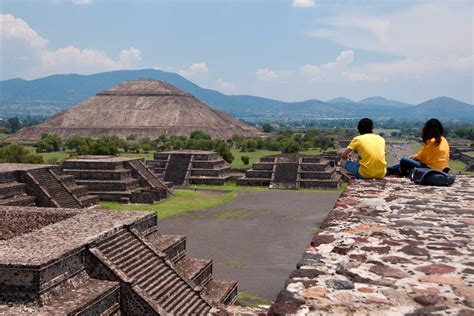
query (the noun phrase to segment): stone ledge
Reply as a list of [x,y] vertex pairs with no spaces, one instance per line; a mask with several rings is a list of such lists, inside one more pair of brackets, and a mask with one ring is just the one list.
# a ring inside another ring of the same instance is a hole
[[360,314],[420,315],[435,312],[474,315],[474,246],[473,236],[474,214],[474,176],[459,176],[452,187],[428,187],[411,184],[408,179],[392,178],[370,181],[353,181],[337,202],[333,210],[326,219],[306,250],[295,271],[290,276],[270,310],[270,314],[335,314],[339,315]]

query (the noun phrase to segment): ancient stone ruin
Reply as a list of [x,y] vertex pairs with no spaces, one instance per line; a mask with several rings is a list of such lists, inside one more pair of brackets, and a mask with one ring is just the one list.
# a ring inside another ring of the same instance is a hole
[[58,135],[66,139],[76,135],[96,138],[103,135],[114,135],[124,138],[131,137],[156,139],[161,135],[189,136],[193,131],[200,130],[210,135],[214,138],[229,139],[236,134],[246,137],[256,136],[258,132],[255,128],[245,125],[225,112],[218,111],[210,108],[190,94],[186,93],[167,83],[149,79],[142,79],[123,83],[111,89],[101,92],[96,95],[65,111],[61,112],[40,124],[22,129],[8,139],[12,141],[36,141],[45,133]]
[[235,302],[238,284],[231,281],[219,281],[212,278],[212,260],[189,258],[186,254],[186,240],[184,236],[161,235],[157,230],[157,220],[155,212],[115,212],[92,209],[75,209],[12,207],[0,206],[0,314],[15,315],[25,314],[36,315],[163,315],[168,314],[207,315],[214,307]]
[[238,185],[261,186],[268,186],[269,188],[280,189],[320,188],[338,189],[341,182],[341,176],[337,174],[334,160],[326,157],[312,155],[290,154],[277,155],[264,157],[258,163],[254,163],[251,169],[247,170],[244,177],[236,180]]
[[[297,269],[292,272],[269,312],[275,315],[296,314],[301,315],[313,313],[320,315],[474,315],[474,263],[472,259],[473,252],[474,198],[474,176],[459,175],[452,187],[435,187],[414,185],[406,178],[388,178],[381,180],[353,180],[337,202],[335,206],[311,241],[297,265]],[[230,308],[230,312],[239,312],[254,316],[254,312]]]
[[61,170],[56,166],[24,164],[6,163],[0,165],[0,206],[33,206],[46,207],[79,208],[89,207],[98,203],[100,198],[96,195],[90,194],[86,186],[77,184],[74,177],[70,175],[64,175]]
[[222,185],[231,179],[229,164],[217,153],[208,151],[186,150],[177,151],[159,152],[154,154],[154,160],[148,161],[147,166],[151,168],[160,178],[179,186],[193,184]]
[[101,200],[110,201],[119,201],[123,203],[152,203],[168,197],[171,193],[170,188],[146,167],[142,159],[138,158],[132,158],[108,156],[83,156],[77,158],[65,160],[62,166],[62,172],[66,175],[75,176],[77,184],[87,187],[90,193],[99,196]]

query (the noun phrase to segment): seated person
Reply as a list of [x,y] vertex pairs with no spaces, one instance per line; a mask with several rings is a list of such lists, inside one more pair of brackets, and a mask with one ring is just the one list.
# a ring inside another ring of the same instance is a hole
[[449,161],[449,154],[450,150],[449,145],[444,136],[444,129],[440,121],[433,118],[426,122],[422,130],[423,147],[418,153],[409,158],[402,158],[399,164],[387,168],[388,174],[398,174],[404,176],[408,176],[410,172],[413,168],[429,168],[439,170],[443,170],[448,167]]
[[[344,150],[341,154],[341,166],[353,174],[359,179],[366,179],[383,178],[386,173],[386,169],[387,165],[385,159],[385,140],[380,136],[373,133],[373,121],[367,118],[364,118],[358,122],[358,130],[361,135],[353,138],[347,149]],[[356,151],[360,157],[360,162],[355,162],[349,160],[350,156],[353,151]]]

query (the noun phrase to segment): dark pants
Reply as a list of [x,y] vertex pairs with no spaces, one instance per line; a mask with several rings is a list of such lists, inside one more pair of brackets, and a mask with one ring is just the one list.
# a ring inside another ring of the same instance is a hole
[[387,170],[389,174],[399,174],[403,176],[408,176],[411,170],[415,168],[428,168],[426,165],[420,162],[413,159],[407,158],[402,158],[399,164],[392,166],[388,167]]

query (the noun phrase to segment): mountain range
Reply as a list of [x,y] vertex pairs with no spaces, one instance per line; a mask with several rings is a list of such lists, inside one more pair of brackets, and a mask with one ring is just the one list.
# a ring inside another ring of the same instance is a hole
[[377,96],[355,101],[341,97],[326,101],[314,99],[298,102],[288,102],[248,95],[226,95],[215,90],[203,88],[175,73],[151,69],[141,70],[120,70],[89,75],[67,74],[59,74],[33,80],[15,79],[0,81],[0,117],[17,116],[50,116],[92,96],[99,92],[110,88],[122,82],[142,78],[149,78],[163,81],[171,84],[182,90],[192,94],[201,101],[213,108],[227,112],[235,117],[249,121],[293,120],[300,119],[343,118],[355,118],[366,117],[387,118],[426,119],[434,116],[442,119],[470,121],[474,121],[474,106],[448,97],[438,97],[419,104],[414,105]]

